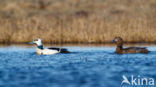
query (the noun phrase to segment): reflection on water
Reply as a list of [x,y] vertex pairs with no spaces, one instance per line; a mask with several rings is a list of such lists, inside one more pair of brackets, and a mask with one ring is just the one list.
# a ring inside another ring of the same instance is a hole
[[[132,75],[136,76],[140,75],[142,77],[149,77],[156,78],[156,46],[142,45],[140,46],[147,46],[150,51],[153,51],[148,54],[127,54],[119,55],[114,53],[115,51],[115,47],[114,45],[110,46],[105,45],[97,46],[71,46],[67,45],[69,46],[63,46],[69,49],[72,53],[67,54],[45,55],[36,55],[35,52],[35,47],[31,46],[1,46],[0,49],[0,87],[55,87],[120,87],[121,85],[122,79],[123,81],[122,75],[126,75],[128,78]],[[46,45],[47,48],[50,45]]]

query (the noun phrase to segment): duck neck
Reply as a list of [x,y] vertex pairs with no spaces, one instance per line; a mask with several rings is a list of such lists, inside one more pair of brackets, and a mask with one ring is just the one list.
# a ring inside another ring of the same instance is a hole
[[117,48],[118,50],[122,50],[123,48],[123,44],[121,43],[117,43]]
[[43,49],[43,45],[38,45],[37,48],[42,49]]
[[121,53],[123,48],[121,45],[119,46],[117,46],[116,51],[116,53]]
[[117,46],[117,50],[118,49],[122,50],[124,48],[121,46]]

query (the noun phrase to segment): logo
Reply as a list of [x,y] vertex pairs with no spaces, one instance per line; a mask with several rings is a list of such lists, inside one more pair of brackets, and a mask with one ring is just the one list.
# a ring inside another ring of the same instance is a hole
[[145,86],[150,85],[152,85],[150,86],[154,85],[154,78],[152,78],[140,77],[140,75],[139,75],[136,77],[135,78],[132,74],[129,80],[124,74],[122,77],[123,79],[121,83],[121,85],[127,84],[130,85],[147,85]]

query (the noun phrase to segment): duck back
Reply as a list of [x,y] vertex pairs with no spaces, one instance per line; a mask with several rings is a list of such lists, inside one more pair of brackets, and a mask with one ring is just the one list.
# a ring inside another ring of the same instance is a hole
[[130,48],[126,48],[122,49],[122,53],[148,53],[149,51],[145,48],[133,47],[128,47]]
[[63,48],[62,48],[50,47],[52,48],[47,48],[50,49],[60,51],[60,53],[70,53],[67,49]]

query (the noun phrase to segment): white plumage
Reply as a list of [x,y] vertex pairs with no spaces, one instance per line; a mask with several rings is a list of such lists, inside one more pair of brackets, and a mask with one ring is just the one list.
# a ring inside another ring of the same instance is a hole
[[50,55],[60,53],[68,53],[70,52],[66,50],[68,49],[62,48],[55,48],[57,47],[53,48],[55,47],[51,48],[46,48],[48,49],[44,48],[43,47],[42,40],[38,38],[38,39],[33,40],[35,41],[30,42],[30,44],[36,44],[37,46],[36,53],[42,55]]
[[59,53],[60,52],[56,50],[44,49],[38,49],[37,47],[36,52],[38,54],[43,55],[47,55]]

